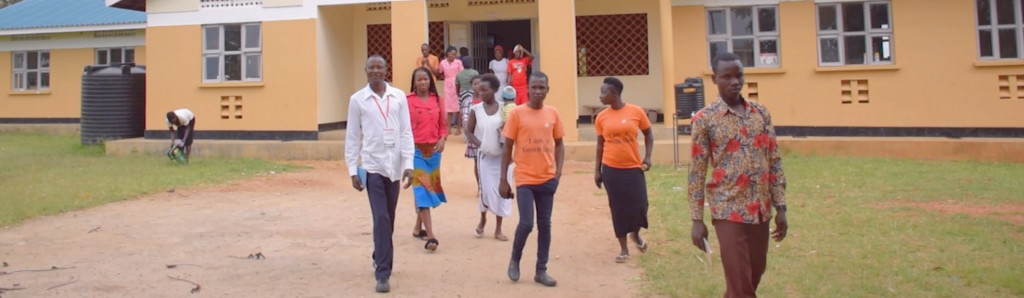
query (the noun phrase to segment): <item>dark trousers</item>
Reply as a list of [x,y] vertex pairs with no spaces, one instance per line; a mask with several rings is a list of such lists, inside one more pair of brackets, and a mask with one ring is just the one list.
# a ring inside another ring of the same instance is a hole
[[724,220],[712,220],[718,239],[727,287],[724,298],[751,298],[756,297],[756,291],[766,267],[769,242],[769,223],[753,224],[747,224],[732,222]]
[[546,265],[549,259],[549,254],[551,239],[551,219],[553,207],[553,198],[559,182],[553,179],[539,185],[525,185],[517,187],[516,191],[520,220],[515,232],[515,236],[513,244],[512,260],[517,263],[521,260],[524,247],[534,225],[534,211],[536,206],[536,220],[538,224],[538,246],[536,272],[543,272],[547,269]]
[[392,181],[380,174],[368,173],[366,179],[366,187],[372,215],[374,248],[373,256],[376,266],[375,276],[377,280],[389,278],[392,272],[394,252],[392,238],[400,188],[399,181]]

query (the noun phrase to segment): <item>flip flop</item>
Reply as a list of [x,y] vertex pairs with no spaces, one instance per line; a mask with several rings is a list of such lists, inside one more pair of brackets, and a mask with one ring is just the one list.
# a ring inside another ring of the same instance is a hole
[[477,228],[475,231],[475,236],[478,238],[482,238],[484,231],[482,228]]
[[616,257],[615,262],[618,263],[626,263],[629,258],[629,257],[628,253],[627,255],[620,255]]
[[439,244],[438,240],[436,239],[428,239],[426,243],[424,247],[425,247],[425,249],[432,251],[436,251],[437,247]]
[[495,239],[502,241],[507,241],[509,240],[508,237],[502,234],[495,234]]
[[643,243],[637,244],[636,245],[637,247],[640,251],[645,253],[648,249],[649,248],[646,242],[646,241],[641,242]]
[[426,236],[427,238],[427,233],[423,230],[421,230],[418,234],[414,233],[415,234],[412,234],[414,238],[418,238],[422,240],[425,240]]

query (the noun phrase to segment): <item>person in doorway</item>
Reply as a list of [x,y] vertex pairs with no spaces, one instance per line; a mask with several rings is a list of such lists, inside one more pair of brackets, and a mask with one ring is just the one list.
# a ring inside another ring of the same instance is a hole
[[192,111],[188,109],[183,108],[171,111],[166,114],[167,124],[171,136],[172,146],[176,146],[182,149],[185,155],[185,161],[189,158],[193,142],[195,130],[195,124],[196,120]]
[[511,201],[503,198],[499,192],[501,176],[505,176],[501,171],[501,167],[503,138],[501,134],[504,123],[504,119],[502,115],[502,106],[495,97],[496,87],[500,85],[498,78],[492,74],[486,74],[481,77],[478,89],[482,100],[481,104],[474,104],[470,109],[466,133],[469,143],[479,147],[476,157],[478,178],[480,187],[479,196],[479,209],[481,216],[475,232],[478,238],[483,236],[486,223],[486,214],[488,210],[495,215],[496,219],[494,238],[503,241],[508,241],[508,237],[502,233],[502,219],[511,215]]
[[[648,205],[645,171],[649,170],[654,141],[650,121],[644,109],[636,105],[624,103],[621,96],[624,87],[622,82],[614,77],[606,77],[600,91],[600,102],[610,107],[600,112],[595,121],[595,127],[598,135],[594,181],[597,187],[601,188],[603,183],[607,193],[614,231],[620,245],[620,253],[616,258],[616,263],[625,263],[629,256],[627,241],[627,235],[631,235],[640,252],[647,252],[648,246],[639,234],[641,228],[648,229],[648,221],[647,217]],[[642,131],[645,139],[645,158],[641,160],[638,148],[637,131]],[[613,181],[606,185],[603,181]]]
[[460,119],[459,114],[459,101],[456,75],[464,69],[461,61],[457,59],[457,49],[453,46],[449,46],[446,52],[446,59],[440,62],[440,69],[439,73],[444,77],[444,95],[443,99],[445,104],[445,109],[447,112],[449,126],[448,131],[452,135],[452,128],[456,129],[454,135],[461,135],[461,129],[459,126]]
[[436,77],[440,71],[439,69],[440,65],[440,61],[438,57],[434,55],[429,53],[429,44],[425,43],[421,45],[421,50],[422,56],[417,57],[416,62],[416,66],[417,68],[421,67],[426,68],[431,71],[432,75]]
[[465,68],[472,68],[472,57],[471,59],[469,48],[465,47],[461,47],[459,51],[460,51],[460,59],[462,62]]
[[[722,53],[712,59],[713,81],[718,86],[719,98],[692,118],[692,148],[688,179],[688,195],[693,223],[691,235],[693,244],[703,251],[709,233],[703,221],[705,201],[710,206],[712,221],[718,237],[727,288],[724,297],[756,297],[756,291],[766,267],[770,232],[769,228],[773,207],[778,211],[775,217],[776,229],[771,235],[777,243],[784,239],[788,229],[785,194],[786,182],[770,114],[765,106],[742,98],[741,91],[744,81],[744,71],[739,57],[731,53]],[[713,169],[712,180],[705,185],[709,163]]]
[[[547,268],[551,239],[551,219],[554,195],[558,186],[564,160],[563,125],[556,109],[543,104],[549,90],[547,75],[538,71],[531,75],[529,81],[529,101],[526,106],[520,106],[513,109],[507,119],[502,133],[505,138],[502,159],[502,173],[506,173],[514,155],[516,165],[514,170],[520,220],[514,236],[513,249],[508,271],[509,278],[517,282],[521,274],[519,265],[527,239],[533,228],[535,210],[538,227],[538,244],[535,282],[551,287],[555,287],[558,282],[547,274]],[[512,197],[507,175],[502,175],[499,190],[502,196],[508,198]]]
[[[374,246],[373,256],[375,267],[376,291],[383,293],[391,291],[389,281],[393,267],[393,257],[394,249],[392,239],[395,218],[400,188],[399,181],[404,181],[402,188],[408,188],[412,182],[414,155],[414,142],[408,103],[404,91],[389,85],[385,80],[387,69],[386,61],[380,55],[374,55],[367,60],[365,70],[369,84],[350,97],[348,116],[351,131],[346,135],[345,148],[345,159],[353,186],[357,191],[367,190],[372,217]],[[360,177],[360,170],[365,171],[365,186]]]
[[411,81],[412,91],[407,97],[415,145],[413,179],[413,187],[417,216],[413,236],[426,240],[425,248],[432,251],[436,250],[439,243],[433,231],[432,226],[431,208],[436,208],[447,201],[442,186],[440,173],[441,159],[447,136],[446,124],[443,107],[437,92],[435,82],[428,68],[421,68],[414,70]]
[[509,85],[513,86],[517,92],[517,96],[515,100],[516,105],[521,105],[527,103],[529,99],[527,87],[529,79],[528,76],[528,68],[531,67],[533,60],[533,54],[528,51],[520,45],[516,45],[514,49],[514,56],[509,62],[507,72],[509,75]]
[[[500,85],[497,90],[498,90],[499,94],[508,86],[509,64],[508,59],[504,57],[504,48],[500,45],[495,45],[494,52],[495,60],[490,61],[488,69],[490,73],[494,74],[498,78]],[[499,95],[499,101],[504,102],[503,96]]]

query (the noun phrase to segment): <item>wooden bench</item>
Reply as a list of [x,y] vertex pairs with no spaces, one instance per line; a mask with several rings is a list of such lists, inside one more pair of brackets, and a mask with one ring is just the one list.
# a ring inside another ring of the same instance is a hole
[[[595,121],[598,114],[607,107],[603,105],[599,105],[587,104],[582,107],[590,112],[589,113],[591,116],[591,121]],[[657,115],[662,113],[662,108],[654,108],[642,107],[647,113],[649,118],[652,122],[656,122],[657,118]]]

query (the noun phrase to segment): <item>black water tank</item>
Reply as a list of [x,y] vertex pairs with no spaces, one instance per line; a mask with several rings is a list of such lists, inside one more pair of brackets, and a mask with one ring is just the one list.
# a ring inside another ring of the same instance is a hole
[[704,98],[704,93],[703,78],[699,77],[690,77],[685,79],[684,83],[675,85],[676,113],[679,119],[690,119],[697,112],[704,108],[705,103]]
[[143,137],[145,128],[146,80],[145,66],[138,66],[133,63],[117,63],[110,65],[94,65],[86,66],[82,78],[82,92],[80,132],[82,145],[88,145],[98,144],[108,140]]

